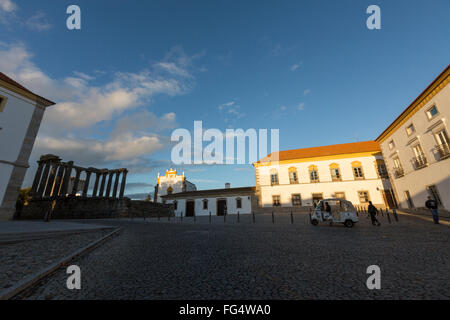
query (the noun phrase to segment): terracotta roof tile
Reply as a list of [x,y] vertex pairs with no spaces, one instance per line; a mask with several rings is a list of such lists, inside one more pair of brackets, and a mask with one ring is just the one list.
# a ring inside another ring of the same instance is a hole
[[[359,142],[333,145],[298,149],[282,151],[279,152],[279,161],[297,159],[318,157],[335,155],[344,154],[348,154],[366,152],[373,152],[371,151],[380,152],[381,150],[379,144],[375,141],[366,141],[362,142]],[[270,162],[270,155],[257,162]]]

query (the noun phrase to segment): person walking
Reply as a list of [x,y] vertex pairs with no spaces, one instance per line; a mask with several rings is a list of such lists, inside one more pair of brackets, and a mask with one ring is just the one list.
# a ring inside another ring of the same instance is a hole
[[430,196],[428,196],[428,200],[425,202],[425,206],[429,209],[431,213],[435,224],[439,224],[438,207],[437,201],[435,200]]
[[370,215],[372,223],[372,225],[376,226],[380,226],[382,224],[377,220],[376,215],[378,213],[378,209],[373,205],[371,201],[369,201],[368,212]]

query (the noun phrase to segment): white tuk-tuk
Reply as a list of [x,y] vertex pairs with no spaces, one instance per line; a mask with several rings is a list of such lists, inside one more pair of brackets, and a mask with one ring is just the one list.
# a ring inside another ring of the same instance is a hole
[[[343,223],[347,227],[351,228],[355,223],[359,221],[358,216],[356,210],[351,202],[343,199],[335,198],[326,199],[320,200],[315,209],[311,217],[311,224],[315,226],[322,222],[326,222],[331,225],[334,223]],[[326,206],[327,202],[331,209],[330,213],[326,210]]]

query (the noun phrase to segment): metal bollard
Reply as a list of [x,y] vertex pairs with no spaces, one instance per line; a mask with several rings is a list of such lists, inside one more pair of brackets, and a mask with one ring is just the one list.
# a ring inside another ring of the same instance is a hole
[[194,212],[194,224],[196,221],[196,214]]
[[171,213],[169,211],[168,217],[168,221],[170,221],[170,219]]
[[237,222],[240,223],[240,214],[238,210],[237,215]]
[[398,218],[396,211],[396,209],[393,209],[393,214],[396,221],[397,223],[399,221]]
[[146,217],[145,216],[145,211],[143,211],[143,218],[144,222]]
[[387,218],[389,223],[391,223],[391,219],[389,213],[389,211],[386,212]]
[[294,222],[292,209],[291,211],[291,224],[295,223]]
[[209,222],[211,225],[211,211],[209,211]]
[[224,213],[224,223],[226,223],[226,213]]
[[[158,211],[158,221],[160,221],[160,215]],[[170,213],[169,214],[170,216]]]
[[252,218],[254,224],[256,222],[255,218],[255,214],[252,210]]
[[183,212],[181,212],[180,218],[180,222],[184,221],[183,220]]
[[272,210],[272,222],[274,225],[275,220],[274,222],[274,213]]

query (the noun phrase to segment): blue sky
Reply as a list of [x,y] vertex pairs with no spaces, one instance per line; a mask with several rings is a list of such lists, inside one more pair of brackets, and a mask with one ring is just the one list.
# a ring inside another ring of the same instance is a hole
[[[153,190],[157,172],[172,166],[170,162],[170,133],[177,128],[193,129],[193,120],[202,120],[204,128],[273,128],[280,129],[280,150],[374,139],[449,63],[450,43],[450,2],[446,0],[415,1],[167,1],[34,1],[0,0],[0,70],[42,95],[59,103],[47,110],[30,162],[34,163],[41,153],[52,152],[81,164],[102,167],[126,167],[131,169],[127,193],[145,193]],[[255,185],[252,165],[183,166],[188,178],[201,189],[221,188],[227,180],[233,187]],[[71,31],[66,28],[66,7],[72,4],[81,6],[82,30]],[[381,30],[367,30],[365,9],[373,3],[381,7]],[[29,170],[24,186],[31,181],[34,167]]]

